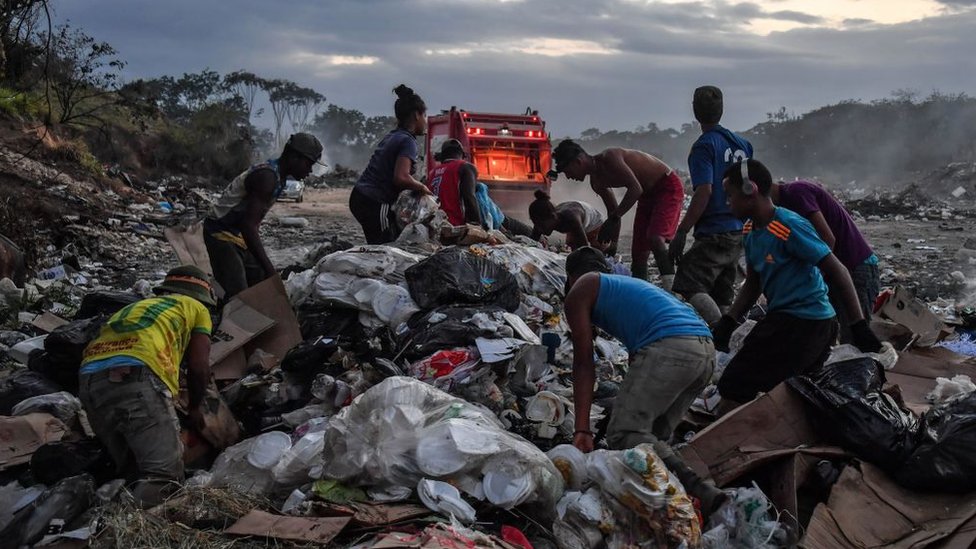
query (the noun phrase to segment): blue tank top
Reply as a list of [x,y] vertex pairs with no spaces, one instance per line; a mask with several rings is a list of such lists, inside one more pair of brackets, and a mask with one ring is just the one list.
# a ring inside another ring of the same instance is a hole
[[627,276],[600,274],[600,287],[598,296],[592,311],[592,321],[599,327],[621,341],[632,355],[650,344],[668,337],[695,336],[712,337],[709,328],[691,307],[683,303],[671,294],[648,282]]

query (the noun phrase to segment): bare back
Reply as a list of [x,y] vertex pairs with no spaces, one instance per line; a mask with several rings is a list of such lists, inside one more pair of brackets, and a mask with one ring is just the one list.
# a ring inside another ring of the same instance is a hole
[[596,168],[590,176],[590,182],[593,189],[627,187],[630,177],[621,166],[627,166],[636,178],[645,193],[651,191],[658,182],[671,172],[671,168],[661,160],[647,153],[637,150],[618,148],[609,148],[594,157]]

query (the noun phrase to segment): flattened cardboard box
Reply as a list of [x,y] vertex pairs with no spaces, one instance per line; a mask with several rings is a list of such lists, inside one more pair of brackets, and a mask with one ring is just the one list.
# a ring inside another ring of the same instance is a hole
[[28,462],[32,454],[41,446],[47,443],[61,440],[68,429],[62,422],[51,414],[41,413],[33,413],[20,416],[8,417],[0,416],[0,471]]

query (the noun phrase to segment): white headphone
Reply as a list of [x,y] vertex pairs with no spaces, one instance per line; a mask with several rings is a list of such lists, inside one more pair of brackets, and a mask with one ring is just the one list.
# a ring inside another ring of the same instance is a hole
[[749,176],[748,159],[743,159],[740,164],[740,169],[742,181],[741,190],[746,196],[752,195],[756,192],[757,186],[752,181]]

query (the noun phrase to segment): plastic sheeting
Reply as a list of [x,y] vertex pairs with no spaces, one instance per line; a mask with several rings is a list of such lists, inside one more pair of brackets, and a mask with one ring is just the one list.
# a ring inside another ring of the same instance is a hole
[[450,481],[468,493],[482,495],[499,507],[508,508],[530,502],[540,503],[534,510],[552,510],[563,489],[562,477],[549,459],[533,444],[507,431],[492,412],[446,393],[415,379],[404,377],[392,377],[369,389],[331,420],[326,432],[323,476],[351,484],[374,488],[414,486],[423,478]]

